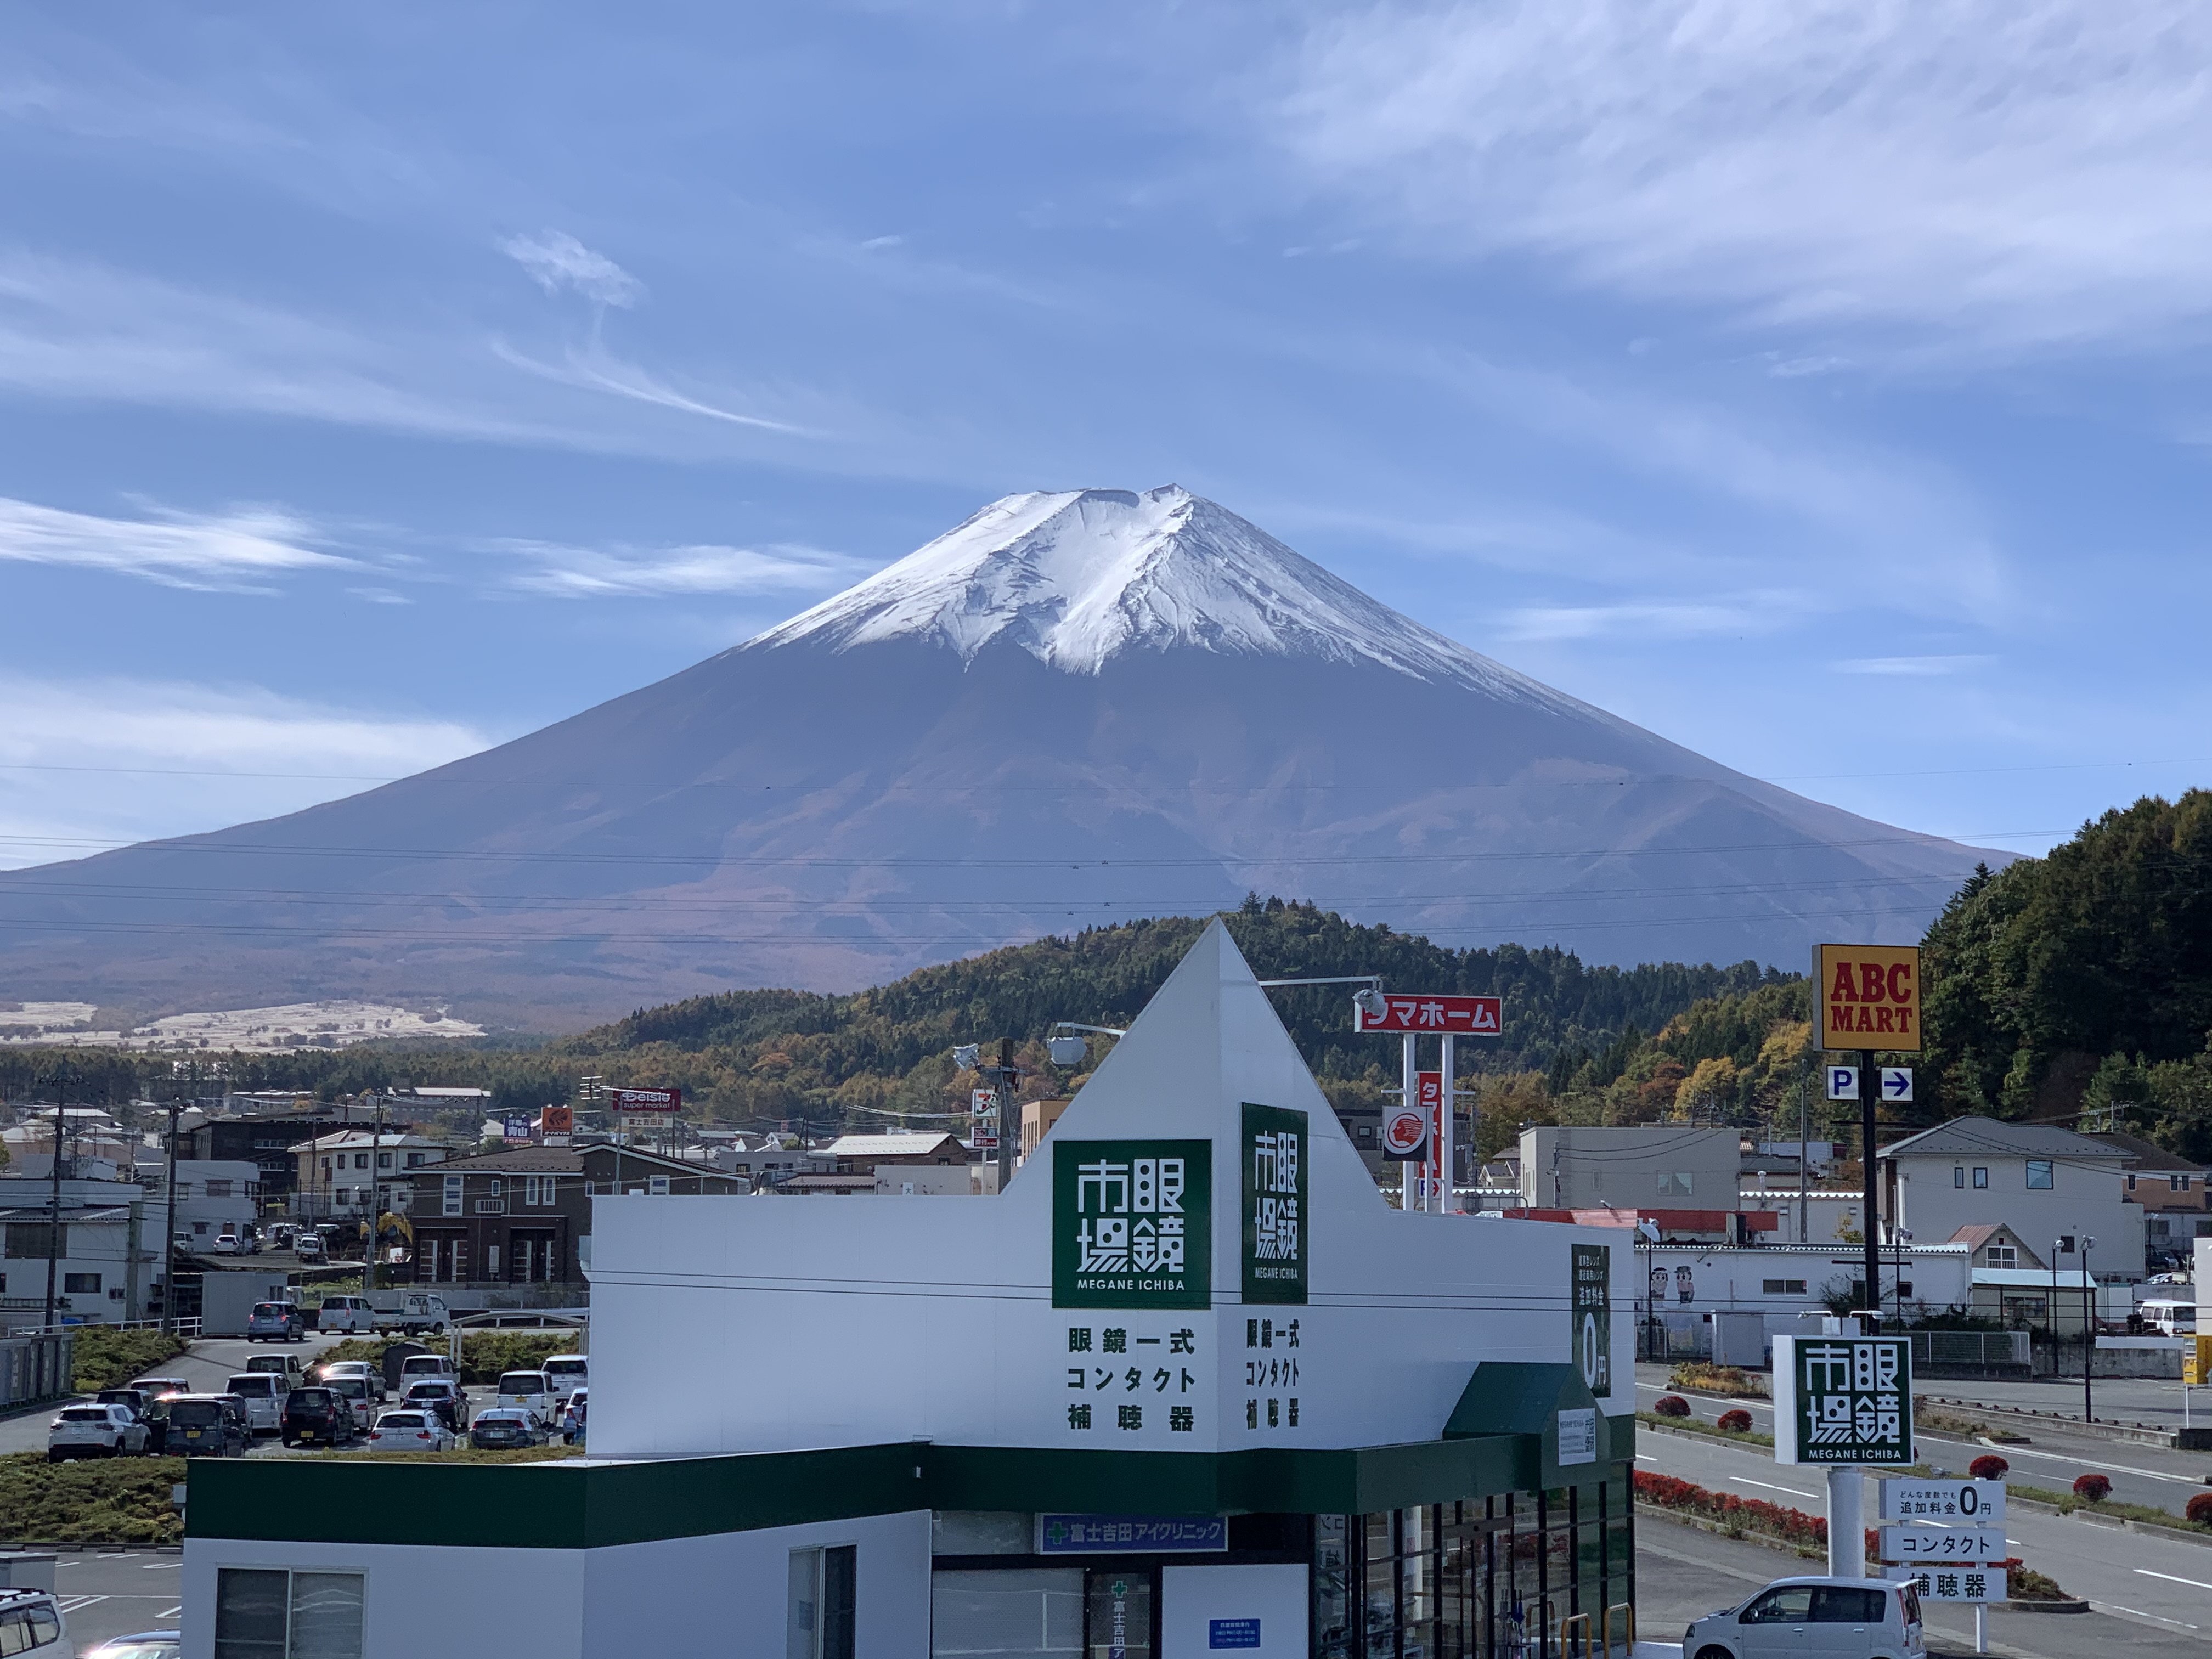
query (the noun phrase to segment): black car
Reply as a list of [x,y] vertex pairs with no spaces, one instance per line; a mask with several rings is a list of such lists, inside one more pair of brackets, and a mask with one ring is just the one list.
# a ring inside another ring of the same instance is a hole
[[170,1455],[244,1455],[252,1443],[252,1431],[247,1419],[244,1401],[235,1395],[198,1394],[169,1398],[167,1445]]
[[306,1444],[331,1445],[353,1441],[358,1435],[358,1421],[350,1401],[340,1392],[323,1385],[294,1389],[287,1396],[280,1420],[280,1436],[285,1447]]

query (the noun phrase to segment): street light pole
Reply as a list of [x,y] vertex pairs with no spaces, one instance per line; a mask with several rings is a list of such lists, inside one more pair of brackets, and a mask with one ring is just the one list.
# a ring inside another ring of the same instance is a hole
[[167,1196],[164,1226],[165,1238],[162,1330],[165,1334],[173,1332],[176,1313],[175,1208],[178,1121],[182,1103],[173,1098],[168,1106],[169,1124],[166,1188]]
[[62,1236],[62,1195],[61,1192],[62,1142],[65,1115],[66,1087],[58,1081],[53,1134],[47,1268],[43,1323],[46,1329],[53,1329],[56,1322],[58,1266]]
[[2090,1252],[2094,1242],[2094,1237],[2083,1235],[2080,1242],[2084,1292],[2085,1335],[2083,1385],[2085,1423],[2093,1423],[2092,1378],[2095,1339],[2094,1287],[2090,1268]]

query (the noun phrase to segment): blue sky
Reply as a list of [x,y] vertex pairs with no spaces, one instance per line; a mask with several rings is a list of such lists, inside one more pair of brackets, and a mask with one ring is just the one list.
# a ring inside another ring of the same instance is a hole
[[284,811],[520,733],[743,640],[1014,489],[1186,483],[1435,628],[1721,760],[1897,823],[2034,851],[2107,806],[2212,775],[2204,668],[2208,312],[2212,313],[2212,16],[2196,6],[1540,2],[1447,9],[936,3],[926,6],[222,8],[19,8],[0,80],[0,864]]

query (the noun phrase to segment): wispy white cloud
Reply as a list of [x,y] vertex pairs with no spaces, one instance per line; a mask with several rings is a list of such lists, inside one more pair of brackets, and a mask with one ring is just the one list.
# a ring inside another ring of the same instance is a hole
[[492,342],[492,350],[506,363],[547,380],[744,427],[797,435],[819,435],[791,422],[722,408],[678,392],[638,365],[614,355],[596,339],[568,347],[557,364],[534,357],[497,338]]
[[1259,125],[1315,178],[1351,193],[1428,242],[1475,253],[1512,248],[1558,258],[1586,284],[1637,295],[1721,303],[1765,321],[1896,325],[1991,347],[2145,340],[2212,311],[2212,12],[2184,0],[2112,6],[2086,0],[1824,0],[1780,7],[1759,0],[1505,0],[1479,7],[1376,6],[1329,18],[1305,36]]
[[1569,641],[1626,637],[1677,638],[1772,634],[1789,628],[1822,607],[1812,595],[1790,592],[1771,593],[1685,602],[1637,601],[1585,605],[1527,606],[1507,611],[1501,618],[1507,638],[1522,641]]
[[1960,654],[1887,657],[1837,660],[1828,665],[1832,672],[1849,674],[1903,677],[1945,677],[1970,672],[1990,665],[1999,660],[1992,654],[1964,653]]
[[514,259],[550,294],[569,289],[599,305],[628,308],[635,306],[645,295],[644,284],[614,262],[563,232],[549,230],[532,235],[516,235],[501,242],[501,249]]
[[0,703],[9,713],[0,727],[0,868],[81,855],[93,843],[190,833],[278,814],[361,790],[375,780],[408,775],[488,747],[494,737],[467,723],[288,696],[256,686],[114,677],[70,681],[46,676],[0,674]]
[[516,591],[558,598],[664,597],[823,592],[866,574],[870,566],[846,556],[801,546],[776,546],[763,549],[701,544],[656,549],[596,549],[538,541],[507,539],[492,544],[495,550],[518,557],[532,567],[506,578],[503,586]]
[[167,512],[141,519],[109,518],[68,511],[9,498],[0,498],[0,561],[79,567],[128,574],[179,588],[268,592],[268,578],[296,570],[353,568],[357,562],[309,545],[316,533],[303,520],[276,507],[251,506],[210,515]]

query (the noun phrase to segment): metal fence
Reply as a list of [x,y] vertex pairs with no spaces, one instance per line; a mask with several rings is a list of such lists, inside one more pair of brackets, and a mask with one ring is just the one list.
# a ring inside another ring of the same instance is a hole
[[15,1333],[0,1338],[0,1409],[68,1394],[73,1389],[75,1334],[68,1329],[27,1334]]
[[1990,1376],[2013,1373],[2026,1376],[2031,1365],[2030,1334],[2025,1331],[1981,1332],[1936,1330],[1909,1333],[1916,1376],[1949,1372]]

